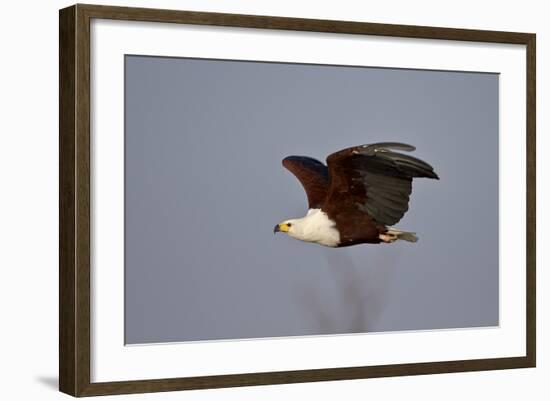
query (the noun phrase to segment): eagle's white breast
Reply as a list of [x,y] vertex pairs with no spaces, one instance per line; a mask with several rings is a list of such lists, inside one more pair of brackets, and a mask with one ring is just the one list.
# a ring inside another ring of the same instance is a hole
[[292,237],[304,241],[317,243],[325,246],[336,247],[340,242],[340,234],[336,227],[335,222],[330,219],[325,212],[320,209],[310,209],[305,217],[293,220],[292,229],[287,233]]

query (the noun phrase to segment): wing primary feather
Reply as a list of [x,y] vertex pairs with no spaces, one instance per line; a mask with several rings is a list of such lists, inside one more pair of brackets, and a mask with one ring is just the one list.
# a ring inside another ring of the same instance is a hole
[[375,152],[382,151],[388,151],[391,149],[404,151],[408,152],[412,152],[416,149],[414,146],[407,144],[396,142],[382,142],[378,143],[371,144],[365,145],[360,146],[365,149],[371,150]]
[[374,222],[388,226],[396,224],[408,210],[413,178],[420,177],[439,179],[432,166],[425,162],[412,156],[399,152],[410,152],[415,150],[414,146],[408,144],[396,142],[381,142],[347,148],[333,153],[326,158],[330,176],[330,190],[325,206],[337,210],[341,199],[341,194],[349,194],[354,197],[354,202],[359,210],[369,215]]
[[418,159],[411,156],[401,154],[392,152],[382,153],[376,156],[391,163],[395,163],[395,166],[399,169],[404,173],[413,177],[425,177],[438,179],[439,178],[435,172],[433,171],[433,167],[426,163]]

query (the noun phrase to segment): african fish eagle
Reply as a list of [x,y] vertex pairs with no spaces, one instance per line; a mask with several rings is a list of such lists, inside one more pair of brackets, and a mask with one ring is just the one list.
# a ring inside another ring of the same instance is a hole
[[305,217],[287,220],[275,226],[274,232],[284,232],[293,238],[330,247],[342,247],[365,243],[392,243],[398,239],[413,242],[418,239],[415,233],[402,231],[392,227],[401,219],[408,209],[409,198],[412,188],[412,179],[418,177],[440,179],[430,165],[416,158],[395,151],[414,151],[416,147],[401,143],[385,142],[347,148],[331,154],[327,158],[327,166],[314,158],[303,156],[288,156],[282,162],[283,166],[295,175],[305,190],[308,200],[309,209]]

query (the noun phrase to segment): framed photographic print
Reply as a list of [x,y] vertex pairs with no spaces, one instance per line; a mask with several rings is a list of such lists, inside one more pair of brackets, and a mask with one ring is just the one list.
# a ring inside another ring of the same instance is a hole
[[535,34],[86,5],[77,5],[60,10],[60,391],[76,396],[85,396],[531,367],[535,364]]

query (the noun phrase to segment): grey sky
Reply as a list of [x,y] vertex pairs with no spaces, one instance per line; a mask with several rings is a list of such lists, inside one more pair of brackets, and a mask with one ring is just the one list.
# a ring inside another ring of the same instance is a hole
[[[127,343],[203,340],[485,326],[498,325],[498,75],[488,74],[166,58],[126,56],[126,140],[125,211],[126,217],[125,318]],[[409,211],[396,227],[417,232],[420,240],[415,244],[400,242],[389,245],[363,245],[333,250],[272,234],[273,225],[285,219],[305,215],[307,198],[297,180],[280,165],[283,157],[294,154],[311,156],[323,161],[328,154],[345,147],[381,141],[401,141],[418,147],[414,155],[432,164],[442,180],[415,179]]]

